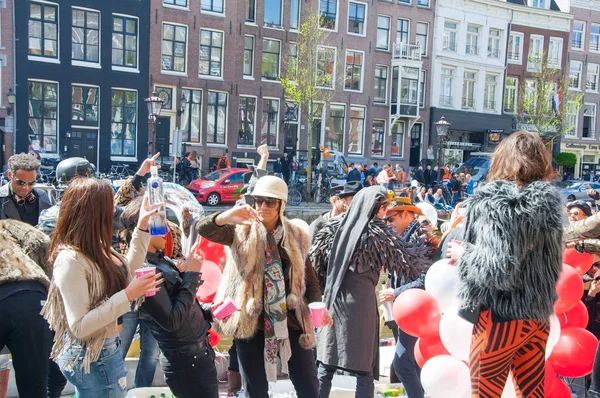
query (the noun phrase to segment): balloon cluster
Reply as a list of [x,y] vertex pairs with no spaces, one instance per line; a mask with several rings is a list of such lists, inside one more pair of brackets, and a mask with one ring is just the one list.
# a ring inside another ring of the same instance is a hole
[[[458,296],[459,275],[457,267],[450,264],[449,260],[440,260],[431,266],[425,278],[425,289],[409,289],[398,296],[394,302],[393,315],[396,322],[403,331],[418,338],[415,348],[415,358],[421,369],[421,382],[426,393],[432,398],[469,398],[471,393],[470,373],[468,366],[472,330],[474,325],[458,316],[459,301]],[[550,333],[546,348],[546,370],[545,383],[546,397],[571,398],[570,388],[557,376],[570,377],[580,377],[591,373],[598,342],[592,333],[585,330],[588,320],[587,308],[580,300],[583,293],[583,283],[580,275],[588,271],[592,264],[593,256],[565,250],[563,259],[565,263],[556,288],[558,296],[554,309],[556,313],[550,317]],[[518,396],[511,375],[506,384],[502,398],[513,398]]]

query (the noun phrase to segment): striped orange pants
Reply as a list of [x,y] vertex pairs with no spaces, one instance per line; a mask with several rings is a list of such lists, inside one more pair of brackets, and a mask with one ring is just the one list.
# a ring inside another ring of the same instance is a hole
[[518,320],[494,322],[490,310],[481,311],[478,323],[474,326],[470,350],[470,368],[472,392],[472,398],[501,398],[510,371],[511,372],[517,389],[517,397],[530,398],[544,398],[545,358],[545,350],[550,328],[549,323],[535,320]]

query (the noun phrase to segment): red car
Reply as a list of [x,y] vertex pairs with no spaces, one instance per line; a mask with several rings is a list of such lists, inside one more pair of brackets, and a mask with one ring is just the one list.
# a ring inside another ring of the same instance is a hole
[[249,169],[241,168],[228,168],[214,171],[198,179],[191,182],[186,188],[196,194],[198,202],[214,206],[220,203],[227,203],[236,202],[241,196],[240,192],[244,185],[244,174],[251,172]]

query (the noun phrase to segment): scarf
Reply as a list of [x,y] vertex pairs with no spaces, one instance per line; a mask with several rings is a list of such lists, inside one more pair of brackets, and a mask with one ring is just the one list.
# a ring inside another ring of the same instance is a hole
[[283,373],[288,374],[288,363],[291,353],[287,323],[287,313],[286,292],[284,276],[278,244],[283,239],[283,228],[280,224],[274,232],[267,235],[266,260],[264,278],[264,309],[264,332],[265,338],[264,355],[265,369],[268,382],[277,382],[277,362],[278,354],[281,361]]

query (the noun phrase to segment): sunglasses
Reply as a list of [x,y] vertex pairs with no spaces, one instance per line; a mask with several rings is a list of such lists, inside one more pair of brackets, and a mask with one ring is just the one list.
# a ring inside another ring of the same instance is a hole
[[260,208],[261,207],[264,202],[268,208],[274,208],[278,205],[279,199],[270,198],[254,197],[254,202],[256,206],[256,207]]
[[424,220],[420,221],[420,224],[423,226],[430,226],[431,224],[432,223],[428,220]]
[[568,213],[573,216],[577,216],[581,214],[579,211],[572,211]]
[[22,186],[28,185],[30,186],[34,186],[37,182],[36,180],[30,181],[26,181],[18,179],[15,178],[14,180],[17,185]]
[[399,214],[394,214],[394,215],[386,217],[386,221],[389,223],[391,223],[395,220],[393,219]]

